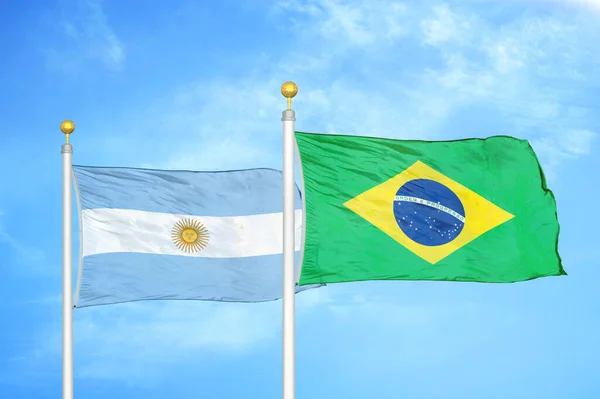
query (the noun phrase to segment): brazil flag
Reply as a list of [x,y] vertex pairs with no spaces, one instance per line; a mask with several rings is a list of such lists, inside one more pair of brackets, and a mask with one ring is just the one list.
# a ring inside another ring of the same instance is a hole
[[433,280],[487,282],[514,282],[549,276],[565,275],[557,249],[559,229],[554,196],[547,188],[543,172],[533,150],[527,141],[504,136],[450,141],[413,141],[295,132],[304,185],[305,225],[304,249],[300,285],[368,280]]

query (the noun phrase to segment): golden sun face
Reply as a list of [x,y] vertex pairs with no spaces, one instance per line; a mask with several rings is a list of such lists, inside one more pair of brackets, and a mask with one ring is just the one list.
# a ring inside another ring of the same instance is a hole
[[205,248],[209,239],[209,233],[207,228],[201,223],[193,219],[184,219],[176,223],[172,230],[172,239],[177,248],[184,252],[191,253],[198,252]]

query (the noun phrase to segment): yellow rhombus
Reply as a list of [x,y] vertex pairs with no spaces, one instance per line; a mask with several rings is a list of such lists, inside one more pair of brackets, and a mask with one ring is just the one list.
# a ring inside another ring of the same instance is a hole
[[[344,205],[385,233],[418,256],[432,264],[435,264],[483,234],[515,217],[476,193],[431,168],[420,161],[417,161],[403,172],[347,201]],[[406,183],[415,179],[427,179],[435,181],[447,187],[455,193],[463,204],[465,215],[464,227],[458,236],[451,242],[437,246],[428,246],[417,243],[404,234],[396,222],[392,206],[397,190]]]

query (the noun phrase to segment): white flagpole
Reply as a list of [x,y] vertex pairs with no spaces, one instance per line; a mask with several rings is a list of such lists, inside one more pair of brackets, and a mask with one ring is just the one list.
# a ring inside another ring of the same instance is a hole
[[281,88],[281,92],[287,99],[287,109],[282,113],[283,131],[283,200],[284,204],[283,213],[283,399],[295,399],[295,283],[294,258],[295,244],[294,205],[294,143],[295,113],[291,108],[291,99],[297,94],[298,88],[293,82],[285,82]]
[[69,142],[69,135],[74,131],[75,127],[72,121],[66,120],[61,123],[60,129],[66,136],[66,143],[62,145],[61,151],[62,155],[63,195],[63,263],[62,267],[63,279],[63,331],[62,335],[63,353],[63,378],[62,382],[63,388],[62,399],[73,399],[74,395],[73,388],[73,382],[74,378],[73,369],[73,316],[72,312],[73,308],[72,303],[72,190],[72,146]]

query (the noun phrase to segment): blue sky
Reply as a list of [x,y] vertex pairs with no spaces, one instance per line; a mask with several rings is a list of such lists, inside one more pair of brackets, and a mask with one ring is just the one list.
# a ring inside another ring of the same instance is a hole
[[[299,399],[484,398],[600,398],[600,295],[600,255],[597,245],[598,154],[600,67],[600,4],[596,1],[501,1],[465,0],[461,2],[368,0],[268,0],[205,2],[26,0],[5,6],[0,18],[3,60],[0,64],[0,121],[0,321],[0,391],[3,398],[57,398],[61,391],[61,144],[60,121],[72,118],[77,128],[72,137],[76,164],[210,170],[256,167],[281,167],[281,113],[286,104],[278,89],[285,80],[294,80],[300,87],[294,103],[297,130],[401,138],[449,139],[507,134],[530,140],[540,158],[557,201],[561,227],[560,250],[568,276],[507,285],[425,282],[368,282],[330,286],[297,296],[297,390]],[[80,309],[74,313],[76,398],[281,398],[281,305],[280,301],[266,304],[235,304],[180,302],[138,303]]]

